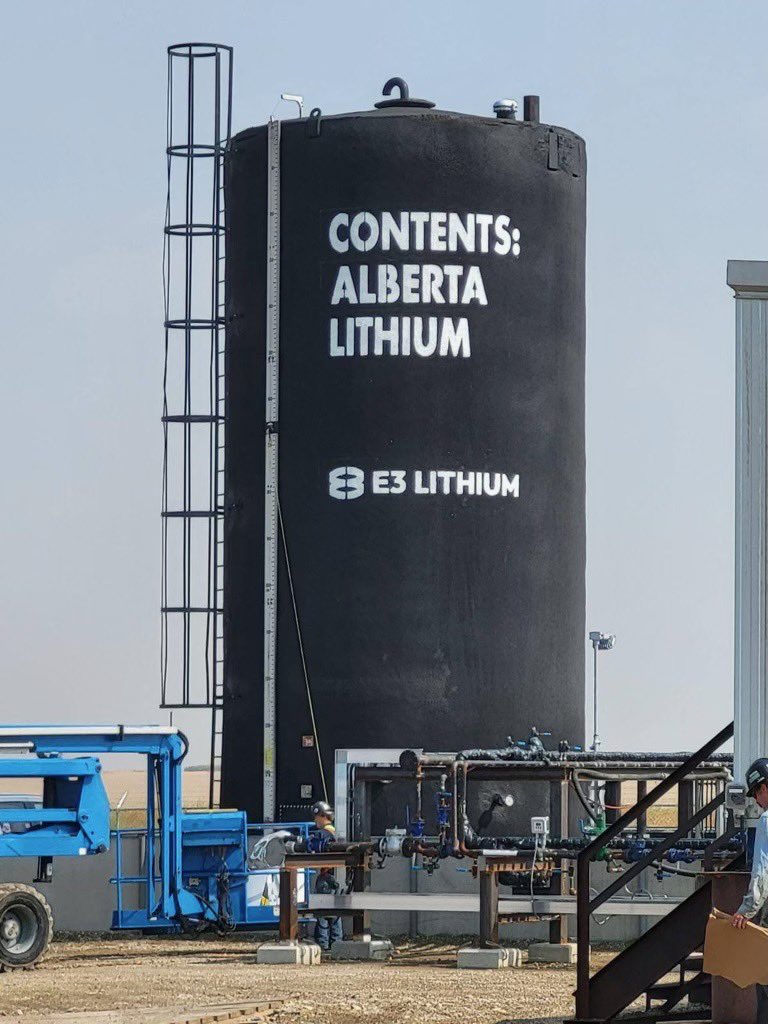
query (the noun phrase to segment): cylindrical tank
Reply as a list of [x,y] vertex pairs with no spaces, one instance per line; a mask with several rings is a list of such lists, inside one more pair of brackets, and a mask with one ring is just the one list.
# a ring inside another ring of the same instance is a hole
[[[585,455],[584,444],[585,298],[585,155],[583,140],[565,129],[513,119],[509,107],[497,117],[470,116],[397,101],[372,111],[282,122],[280,150],[279,496],[286,540],[280,551],[277,644],[277,805],[285,820],[322,795],[299,633],[329,786],[336,748],[420,748],[448,751],[526,738],[532,726],[579,744],[584,738]],[[223,803],[262,815],[264,626],[265,362],[267,235],[267,127],[246,130],[233,139],[226,162],[227,250],[225,668]]]

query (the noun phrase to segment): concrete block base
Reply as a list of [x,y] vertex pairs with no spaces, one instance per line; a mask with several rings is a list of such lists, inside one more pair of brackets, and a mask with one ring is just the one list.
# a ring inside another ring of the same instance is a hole
[[391,957],[393,950],[392,944],[389,940],[367,939],[361,940],[343,940],[332,943],[331,954],[334,959],[355,960],[369,960],[382,961],[387,960]]
[[573,943],[563,943],[559,944],[547,943],[535,943],[529,946],[528,955],[529,962],[575,964],[577,959],[577,945]]
[[305,966],[310,966],[319,964],[321,960],[321,949],[316,943],[303,943],[279,942],[277,943],[265,943],[258,947],[256,955],[256,964],[291,964]]
[[462,969],[499,969],[509,967],[519,967],[522,963],[522,954],[519,949],[511,948],[465,948],[459,950],[457,956],[457,968]]

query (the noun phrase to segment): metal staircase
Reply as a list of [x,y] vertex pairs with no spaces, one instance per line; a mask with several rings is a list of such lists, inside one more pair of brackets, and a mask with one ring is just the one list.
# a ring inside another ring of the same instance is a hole
[[[647,1016],[655,1020],[684,1019],[687,1014],[673,1011],[688,993],[688,985],[695,987],[683,965],[692,963],[693,953],[703,945],[707,921],[711,907],[711,882],[701,887],[589,979],[587,992],[577,990],[577,1019],[606,1021],[614,1018],[638,998],[645,996]],[[673,971],[679,971],[679,981],[669,983],[660,980]],[[697,985],[702,981],[700,970],[695,976]],[[664,1001],[662,1006],[653,1006],[660,1001]]]
[[668,1013],[687,997],[689,1002],[711,1004],[711,979],[703,970],[703,951],[696,951],[682,961],[678,967],[679,975],[677,980],[656,983],[646,990],[646,1015],[651,1015],[655,1002],[660,1002],[662,1006],[654,1008],[663,1016]]
[[[679,1006],[686,997],[692,1002],[704,1002],[708,999],[709,979],[703,972],[701,951],[712,902],[712,881],[702,874],[694,892],[595,974],[590,975],[590,920],[596,910],[629,881],[654,864],[662,854],[711,815],[724,802],[724,792],[718,793],[705,805],[693,813],[651,853],[634,863],[597,895],[590,891],[590,868],[610,841],[646,815],[649,808],[674,787],[682,783],[713,753],[734,734],[731,723],[669,775],[592,841],[579,855],[577,867],[577,927],[578,945],[576,1007],[575,1021],[612,1021],[639,998],[645,996],[645,1014],[631,1013],[631,1020],[645,1019],[654,1021],[702,1019],[702,1011]],[[736,833],[730,826],[724,834],[712,841],[704,866],[711,866],[711,853]],[[737,866],[738,857],[723,870]],[[674,980],[663,980],[671,973],[678,975]]]

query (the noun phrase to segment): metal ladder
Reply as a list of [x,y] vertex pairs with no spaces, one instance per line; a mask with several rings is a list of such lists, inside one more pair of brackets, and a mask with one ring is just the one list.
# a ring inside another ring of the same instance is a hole
[[[211,744],[209,790],[209,803],[211,807],[220,807],[223,748],[224,662],[223,610],[224,594],[224,568],[225,564],[224,541],[226,424],[225,409],[226,348],[225,281],[223,276],[226,263],[226,230],[219,239],[220,250],[217,256],[217,274],[218,294],[217,315],[220,326],[217,336],[215,364],[215,404],[217,419],[213,473],[215,496],[215,506],[219,512],[214,525],[213,559],[214,563],[213,579],[215,616],[214,620],[213,683],[211,718]],[[223,148],[220,160],[219,192],[216,200],[219,223],[225,228]]]

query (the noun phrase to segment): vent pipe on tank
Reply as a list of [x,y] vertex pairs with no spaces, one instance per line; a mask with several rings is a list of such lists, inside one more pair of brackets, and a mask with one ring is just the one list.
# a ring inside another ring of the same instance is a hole
[[524,121],[536,124],[540,123],[540,97],[537,95],[526,95],[524,98]]
[[493,111],[498,119],[515,120],[518,107],[517,103],[514,99],[504,98],[496,101],[493,105]]

